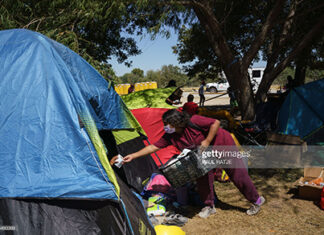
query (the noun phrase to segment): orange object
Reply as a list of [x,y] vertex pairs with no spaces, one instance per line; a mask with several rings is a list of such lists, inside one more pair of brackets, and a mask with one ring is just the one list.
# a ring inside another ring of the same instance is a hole
[[322,178],[317,178],[315,179],[310,181],[309,183],[317,185],[320,185],[321,182],[322,184],[323,180]]
[[228,128],[232,130],[233,129],[237,128],[237,125],[232,115],[226,110],[217,110],[219,111],[210,110],[204,107],[199,107],[198,110],[198,115],[200,115],[213,118],[220,119],[224,119],[228,121]]

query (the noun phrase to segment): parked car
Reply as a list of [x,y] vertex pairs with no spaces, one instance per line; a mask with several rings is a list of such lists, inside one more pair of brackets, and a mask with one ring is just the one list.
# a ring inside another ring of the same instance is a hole
[[221,81],[213,83],[207,83],[206,86],[206,91],[215,93],[221,91],[227,91],[228,87],[229,87],[229,83],[227,81],[223,80],[221,80]]

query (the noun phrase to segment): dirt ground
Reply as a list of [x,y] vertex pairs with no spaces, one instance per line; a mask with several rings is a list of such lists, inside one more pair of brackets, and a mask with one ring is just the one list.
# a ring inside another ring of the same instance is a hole
[[190,218],[188,222],[182,229],[189,235],[236,234],[324,234],[324,211],[319,208],[314,202],[300,199],[298,197],[298,191],[294,184],[302,175],[303,170],[297,169],[292,170],[286,169],[277,170],[273,169],[250,169],[249,173],[259,193],[266,198],[266,202],[263,206],[259,214],[254,216],[249,216],[245,214],[246,209],[251,205],[244,198],[232,183],[223,183],[215,182],[215,190],[220,201],[216,205],[216,214],[212,215],[206,219],[202,219],[197,216],[199,209],[192,207],[190,213]]
[[[205,98],[206,100],[204,105],[207,106],[225,105],[229,105],[230,103],[228,95],[224,92],[220,92],[216,93],[205,92]],[[198,88],[183,88],[184,91],[182,95],[181,102],[182,100],[182,105],[187,102],[187,96],[190,94],[194,95],[194,103],[195,101],[198,105],[199,103],[199,98],[200,100],[198,93]]]
[[[202,219],[197,216],[200,208],[192,207],[189,208],[189,213],[185,215],[190,217],[188,223],[181,228],[189,235],[207,235],[220,234],[224,235],[241,234],[313,234],[324,234],[324,211],[320,209],[316,203],[298,198],[298,190],[296,183],[303,174],[303,169],[250,169],[249,173],[260,195],[262,195],[266,198],[266,202],[263,206],[259,214],[255,216],[250,216],[246,215],[246,211],[251,205],[242,195],[232,183],[223,183],[215,182],[215,190],[220,201],[215,205],[217,213],[206,219]],[[213,93],[205,92],[206,101],[205,105],[210,107],[217,106],[229,105],[229,97],[225,95],[214,99],[210,99],[224,93]],[[193,94],[195,103],[199,103],[198,88],[184,89],[181,101],[183,105],[187,100],[188,94]]]
[[[221,91],[217,93],[213,93],[205,91],[204,95],[205,95],[206,100],[205,102],[205,106],[227,105],[231,104],[230,103],[230,100],[228,94],[227,96],[226,91]],[[180,88],[183,90],[182,99],[181,97],[182,105],[178,105],[181,106],[187,102],[187,96],[190,94],[194,95],[194,103],[195,101],[198,105],[199,103],[199,98],[198,91],[199,87],[187,87],[183,88]],[[270,92],[271,92],[275,93],[278,89],[278,87],[276,86],[271,86]]]

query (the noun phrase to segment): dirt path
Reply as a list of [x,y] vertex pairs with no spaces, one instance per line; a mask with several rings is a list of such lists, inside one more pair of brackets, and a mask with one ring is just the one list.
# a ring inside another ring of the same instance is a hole
[[[206,100],[205,105],[208,106],[225,105],[229,105],[229,98],[227,94],[217,98],[213,98],[215,97],[224,94],[224,92],[214,93],[205,92],[205,96]],[[181,102],[182,100],[182,105],[187,102],[187,96],[190,94],[194,95],[194,103],[195,101],[198,105],[199,103],[199,98],[200,100],[198,93],[199,92],[194,89],[190,90],[192,91],[184,91],[182,95]]]

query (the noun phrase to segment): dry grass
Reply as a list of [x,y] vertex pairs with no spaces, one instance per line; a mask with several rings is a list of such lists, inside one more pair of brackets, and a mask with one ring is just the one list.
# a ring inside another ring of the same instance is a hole
[[239,192],[232,183],[215,183],[216,192],[221,202],[216,205],[217,213],[206,219],[202,219],[197,216],[198,208],[192,208],[192,217],[186,225],[182,229],[189,235],[206,234],[210,235],[215,234],[220,234],[224,235],[229,234],[324,234],[324,212],[313,202],[296,198],[297,190],[294,183],[302,176],[302,170],[295,170],[281,169],[281,170],[267,169],[249,170],[250,175],[258,190],[266,199],[266,203],[262,208],[259,214],[255,216],[248,216],[244,213],[249,207],[249,203]]

